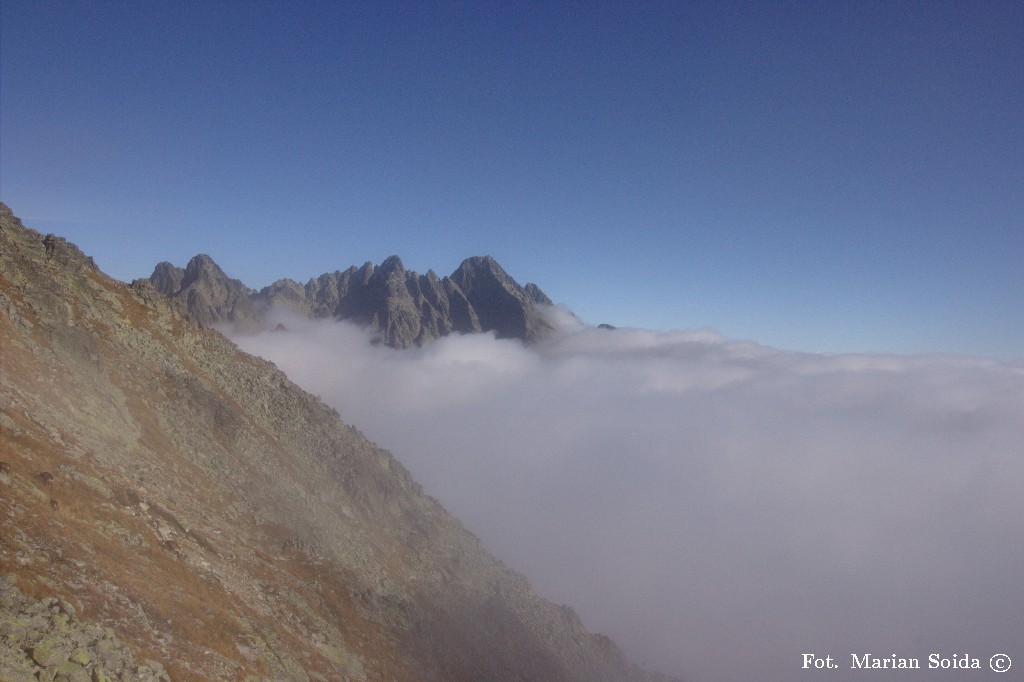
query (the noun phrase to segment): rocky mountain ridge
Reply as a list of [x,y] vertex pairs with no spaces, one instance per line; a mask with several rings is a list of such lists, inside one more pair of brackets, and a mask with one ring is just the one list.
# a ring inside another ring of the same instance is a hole
[[378,341],[398,349],[420,344],[452,333],[495,332],[498,337],[532,340],[550,328],[541,308],[553,302],[534,284],[520,285],[490,256],[467,258],[451,275],[440,278],[431,270],[424,275],[406,270],[399,256],[391,256],[376,267],[371,263],[313,277],[305,285],[285,278],[257,291],[230,277],[207,255],[199,254],[183,269],[166,262],[159,263],[147,281],[203,325],[228,324],[240,332],[262,328],[268,310],[283,309],[313,318],[347,319],[372,328]]
[[[172,680],[547,681],[665,681],[632,665],[610,639],[589,632],[571,609],[546,602],[416,484],[401,464],[267,362],[245,354],[214,329],[199,326],[145,280],[129,286],[105,276],[74,244],[27,229],[0,203],[0,577],[0,679]],[[203,277],[203,263],[180,277]]]

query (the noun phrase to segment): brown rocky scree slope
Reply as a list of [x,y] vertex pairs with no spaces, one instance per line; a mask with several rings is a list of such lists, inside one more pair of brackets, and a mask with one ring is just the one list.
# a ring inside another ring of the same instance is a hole
[[268,309],[281,308],[314,318],[348,319],[373,328],[380,342],[401,349],[456,332],[494,331],[498,337],[531,340],[550,328],[540,309],[552,302],[534,283],[521,286],[490,256],[467,258],[451,276],[440,278],[431,270],[425,276],[405,269],[399,257],[393,255],[378,266],[368,264],[318,276],[303,285],[288,279],[280,280],[258,292],[227,276],[209,256],[196,255],[183,270],[167,262],[158,263],[148,281],[203,326],[226,322],[241,332],[260,329]]
[[127,286],[100,273],[90,259],[68,242],[24,228],[5,206],[0,205],[0,580],[0,679],[71,679],[483,681],[488,680],[664,680],[631,666],[608,638],[588,632],[570,608],[552,605],[534,594],[524,578],[505,567],[433,499],[424,494],[399,463],[265,361],[246,355],[213,329],[198,327],[145,282]]

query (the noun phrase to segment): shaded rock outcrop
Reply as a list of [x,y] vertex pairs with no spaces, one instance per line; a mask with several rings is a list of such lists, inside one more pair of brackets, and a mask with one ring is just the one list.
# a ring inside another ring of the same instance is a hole
[[[502,564],[414,481],[402,465],[269,363],[244,353],[215,330],[199,326],[146,280],[128,286],[99,272],[77,248],[27,229],[0,203],[0,557],[3,676],[78,679],[268,680],[417,682],[506,681],[646,682],[665,679],[632,666],[610,640],[589,631],[570,608],[553,605],[534,594],[525,578]],[[359,277],[368,284],[375,274],[389,287],[408,282],[394,262],[382,274],[368,268]],[[170,281],[186,282],[189,272],[163,268]],[[192,283],[211,270],[200,261]]]
[[195,256],[184,270],[167,263],[160,263],[148,280],[156,290],[169,297],[200,324],[229,323],[239,332],[258,328],[269,309],[281,309],[311,317],[351,320],[374,329],[378,341],[397,349],[420,344],[452,333],[495,332],[498,337],[532,340],[550,328],[541,308],[552,303],[536,284],[520,285],[490,256],[467,258],[451,276],[440,278],[432,270],[423,275],[406,269],[399,257],[393,255],[377,266],[367,262],[362,266],[320,275],[303,285],[290,279],[279,280],[257,292],[229,277],[206,255]]
[[255,292],[236,279],[229,278],[209,255],[199,254],[191,259],[184,270],[166,262],[159,262],[149,280],[154,288],[168,297],[199,324],[209,326],[218,323],[230,323],[240,331],[254,330],[258,328],[262,314],[252,301]]
[[467,258],[451,276],[452,282],[464,293],[469,304],[476,313],[481,329],[496,330],[498,337],[532,339],[550,327],[543,319],[534,313],[538,304],[551,304],[550,300],[535,284],[528,284],[525,288],[518,285],[491,256]]

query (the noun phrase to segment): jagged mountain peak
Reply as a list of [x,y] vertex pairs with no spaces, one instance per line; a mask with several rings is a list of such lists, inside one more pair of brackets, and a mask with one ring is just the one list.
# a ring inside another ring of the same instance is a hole
[[291,280],[280,280],[257,292],[228,277],[209,255],[199,254],[183,270],[168,263],[159,264],[149,279],[155,288],[169,297],[201,324],[229,323],[241,331],[259,328],[268,310],[282,308],[314,318],[348,319],[372,327],[381,343],[402,349],[453,333],[494,332],[501,337],[532,340],[550,328],[541,309],[552,302],[535,284],[520,286],[491,255],[466,258],[451,275],[440,279],[431,269],[425,276],[406,269],[400,257],[394,254],[376,266],[371,262],[311,278],[304,287]]
[[186,272],[198,273],[205,272],[219,276],[226,276],[224,272],[211,256],[201,253],[192,257],[187,264],[185,268]]
[[164,261],[157,264],[149,280],[155,289],[166,296],[171,296],[176,293],[181,289],[184,276],[185,270],[167,261]]
[[223,272],[219,265],[215,262],[213,258],[207,254],[203,253],[199,253],[192,257],[187,264],[186,269],[210,269],[221,273]]
[[514,283],[513,279],[497,261],[489,255],[466,258],[450,276],[457,282],[468,282],[477,278],[486,277],[495,279],[504,284]]
[[402,260],[398,255],[392,255],[387,258],[378,266],[377,270],[381,270],[386,272],[390,272],[394,271],[399,272],[404,272],[405,270]]
[[460,265],[460,269],[464,267],[472,269],[478,269],[485,268],[494,270],[495,269],[503,273],[504,271],[493,256],[489,255],[473,256],[464,259]]
[[481,277],[491,278],[502,286],[512,291],[523,290],[531,300],[538,304],[552,305],[551,299],[546,296],[539,286],[533,283],[528,283],[521,287],[517,283],[492,255],[476,256],[465,259],[451,276],[457,282],[469,286],[469,282]]
[[207,326],[224,322],[230,323],[240,330],[254,330],[258,328],[261,313],[251,299],[256,293],[238,280],[228,277],[217,263],[208,254],[199,254],[191,258],[184,269],[165,261],[158,264],[147,281],[158,291],[168,297],[184,312],[201,324]]

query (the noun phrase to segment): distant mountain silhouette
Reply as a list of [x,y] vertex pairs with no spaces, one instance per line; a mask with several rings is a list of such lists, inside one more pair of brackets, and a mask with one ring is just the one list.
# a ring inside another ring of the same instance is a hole
[[183,270],[165,261],[157,265],[149,280],[155,289],[170,298],[200,324],[230,323],[238,332],[261,328],[266,312],[277,307],[315,318],[347,319],[373,328],[380,342],[400,349],[451,334],[494,331],[498,337],[531,340],[550,328],[539,307],[552,302],[535,284],[520,285],[490,256],[467,258],[452,275],[440,279],[432,270],[423,275],[405,269],[399,257],[393,255],[377,266],[367,262],[362,267],[322,274],[303,285],[290,279],[279,280],[258,292],[231,278],[207,255],[196,255]]

